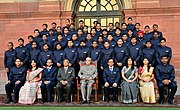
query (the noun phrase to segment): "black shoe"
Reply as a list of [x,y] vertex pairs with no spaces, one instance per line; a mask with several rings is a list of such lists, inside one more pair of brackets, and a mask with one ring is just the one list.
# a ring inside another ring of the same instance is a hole
[[5,104],[7,104],[13,101],[9,99],[8,98],[5,102]]
[[72,101],[68,100],[67,99],[66,103],[70,103]]
[[169,99],[168,102],[169,104],[173,105],[174,101],[171,99]]
[[86,102],[86,100],[84,100],[80,103],[83,104],[87,103]]
[[109,102],[109,98],[108,97],[105,101],[105,102]]
[[159,100],[159,104],[164,104],[164,100]]
[[87,100],[87,104],[90,104],[90,100]]
[[18,103],[18,100],[14,100],[13,102],[14,104]]
[[113,102],[118,102],[118,100],[113,100]]
[[39,104],[43,104],[44,103],[42,99],[39,99],[38,102]]

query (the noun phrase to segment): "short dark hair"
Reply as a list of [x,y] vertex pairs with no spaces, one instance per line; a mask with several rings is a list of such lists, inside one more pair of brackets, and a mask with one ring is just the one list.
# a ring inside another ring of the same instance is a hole
[[78,28],[77,31],[79,30],[84,31],[80,28]]
[[137,39],[136,36],[132,36],[131,39],[135,38],[136,39]]
[[114,27],[114,24],[113,23],[109,23],[109,25],[113,25]]
[[47,37],[49,36],[47,34],[43,34],[42,37],[45,35]]
[[65,19],[69,22],[70,22],[70,19]]
[[35,43],[38,44],[36,41],[32,41],[31,44]]
[[126,26],[126,23],[121,23],[121,27],[122,26],[125,24]]
[[28,39],[30,38],[34,39],[34,38],[31,34],[30,36],[29,34]]
[[101,23],[98,22],[97,25],[99,24],[101,27]]
[[23,38],[19,38],[18,41],[20,41],[24,42],[24,39]]
[[94,21],[93,23],[98,23],[98,21]]
[[157,26],[158,28],[158,24],[153,24],[153,27]]
[[114,30],[120,30],[120,31],[122,30],[118,27]]
[[52,29],[49,29],[49,32],[52,31],[54,32],[54,29],[50,28]]
[[82,20],[80,20],[79,23],[81,22],[85,22]]
[[47,24],[42,24],[42,26],[45,25],[47,27],[49,26]]
[[88,28],[88,26],[86,25],[83,26]]
[[140,23],[135,23],[135,25],[139,25],[140,27]]
[[39,33],[39,29],[35,29],[34,32],[34,34],[37,30]]
[[168,58],[168,56],[167,55],[163,55],[162,54],[161,59],[164,57]]
[[146,28],[151,28],[149,27],[151,26],[147,25],[143,28],[145,29]]
[[113,60],[114,63],[114,59],[113,58],[109,58],[108,61],[109,62],[111,60]]
[[46,45],[49,47],[50,47],[48,43],[44,43],[43,46]]
[[128,17],[128,20],[131,20],[129,19],[133,20],[132,17]]
[[103,29],[102,31],[107,31],[107,29]]
[[13,46],[14,45],[13,42],[8,42],[8,44],[11,44]]
[[166,38],[161,38],[160,43],[163,39],[166,43]]
[[52,26],[53,24],[57,25],[56,22],[52,22]]

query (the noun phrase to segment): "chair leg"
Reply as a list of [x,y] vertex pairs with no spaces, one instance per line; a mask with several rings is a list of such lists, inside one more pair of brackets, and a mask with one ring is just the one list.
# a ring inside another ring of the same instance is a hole
[[71,103],[73,100],[73,95],[71,93]]
[[97,90],[95,90],[95,102],[97,102]]
[[79,102],[80,101],[80,97],[79,90],[77,90],[77,101]]
[[105,98],[104,94],[105,96],[104,91],[104,87],[102,87],[103,97],[102,96],[103,100],[104,101],[105,101],[104,96]]

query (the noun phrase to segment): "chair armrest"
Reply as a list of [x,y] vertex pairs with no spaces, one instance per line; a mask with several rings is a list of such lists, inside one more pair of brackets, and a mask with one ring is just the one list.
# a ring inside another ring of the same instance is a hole
[[96,86],[98,90],[98,77],[96,77],[95,80]]

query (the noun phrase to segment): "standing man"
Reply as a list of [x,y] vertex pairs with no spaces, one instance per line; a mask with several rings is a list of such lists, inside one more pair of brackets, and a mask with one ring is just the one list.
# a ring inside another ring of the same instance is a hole
[[23,86],[26,79],[26,69],[23,65],[22,67],[22,63],[21,59],[17,58],[15,61],[15,65],[17,66],[15,66],[11,69],[10,74],[8,80],[8,81],[5,86],[6,93],[7,95],[7,99],[6,103],[8,103],[12,102],[12,98],[11,94],[14,89],[14,103],[17,103],[19,99],[19,92],[21,87]]
[[156,54],[156,60],[158,64],[161,64],[161,58],[164,54],[165,55],[168,57],[168,63],[169,63],[172,57],[172,49],[170,47],[166,46],[166,40],[167,39],[163,38],[160,40],[160,47],[157,49]]
[[113,48],[110,47],[110,43],[107,41],[104,42],[104,47],[101,52],[101,59],[102,57],[101,64],[100,65],[102,70],[107,67],[109,66],[107,65],[108,59],[113,58],[114,58],[114,52]]
[[156,67],[155,70],[155,74],[157,81],[158,88],[159,92],[159,103],[162,104],[164,103],[164,87],[168,87],[168,89],[171,89],[168,101],[169,104],[173,104],[174,103],[173,99],[174,101],[174,96],[177,90],[177,84],[175,80],[174,82],[175,76],[174,66],[169,64],[168,62],[169,60],[168,61],[168,57],[167,55],[163,55],[162,57],[161,55],[161,64]]
[[[79,72],[78,75],[80,77],[81,81],[80,80],[81,84],[81,88],[82,98],[83,99],[82,104],[86,103],[86,100],[89,105],[90,101],[90,98],[92,89],[92,85],[95,81],[93,80],[96,78],[97,74],[97,68],[93,65],[91,65],[91,58],[89,57],[87,57],[85,63],[86,61],[86,65],[81,67]],[[87,88],[87,96],[86,93],[86,86]]]
[[127,20],[127,30],[129,30],[129,29],[133,31],[135,29],[135,25],[133,24],[133,20],[130,16]]
[[18,40],[19,46],[15,48],[15,59],[19,58],[23,61],[21,62],[22,64],[23,65],[27,66],[29,59],[29,53],[28,49],[24,46],[24,39],[20,38]]
[[103,77],[105,84],[104,83],[106,95],[106,102],[109,102],[109,87],[112,86],[113,88],[113,102],[118,102],[118,93],[117,95],[118,91],[118,86],[120,78],[120,72],[119,68],[114,66],[114,62],[113,59],[109,59],[108,62],[108,66],[110,67],[105,68],[104,72],[103,73]]
[[64,67],[59,68],[57,75],[57,83],[56,87],[59,98],[59,102],[61,103],[63,99],[63,88],[65,85],[67,93],[66,100],[67,103],[70,103],[71,99],[70,100],[72,88],[74,77],[75,79],[75,72],[74,68],[69,66],[69,60],[65,59],[63,63]]
[[142,54],[141,47],[142,46],[138,44],[137,41],[136,37],[134,35],[131,39],[131,45],[128,46],[129,52],[129,56],[134,60],[134,64],[137,66],[139,66],[141,54]]
[[10,71],[13,66],[15,66],[14,61],[15,63],[14,54],[15,56],[15,52],[13,48],[13,43],[12,42],[8,42],[8,49],[9,50],[5,51],[4,56],[4,66],[6,70],[8,79],[9,77]]
[[116,65],[117,65],[121,70],[123,66],[124,66],[129,55],[129,54],[128,50],[126,46],[123,46],[123,41],[120,37],[117,41],[117,45],[114,49],[114,57]]

